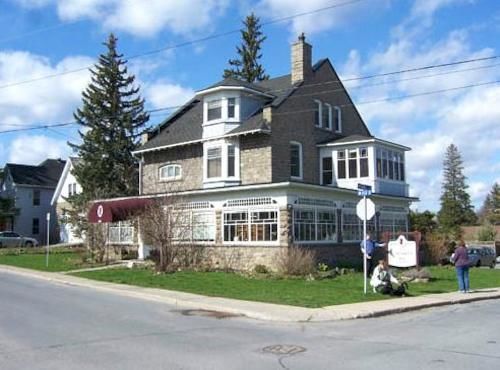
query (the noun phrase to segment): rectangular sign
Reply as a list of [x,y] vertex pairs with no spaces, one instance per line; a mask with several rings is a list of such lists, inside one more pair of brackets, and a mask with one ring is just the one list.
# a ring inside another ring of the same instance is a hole
[[396,267],[412,267],[417,265],[417,246],[415,241],[409,241],[402,235],[400,235],[397,240],[391,241],[388,244],[388,265]]

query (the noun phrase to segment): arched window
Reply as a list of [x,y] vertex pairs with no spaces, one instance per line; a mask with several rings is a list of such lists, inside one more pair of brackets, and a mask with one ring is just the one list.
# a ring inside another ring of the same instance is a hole
[[165,181],[169,181],[178,180],[182,178],[182,169],[181,165],[175,164],[170,164],[159,168],[159,176],[160,180]]

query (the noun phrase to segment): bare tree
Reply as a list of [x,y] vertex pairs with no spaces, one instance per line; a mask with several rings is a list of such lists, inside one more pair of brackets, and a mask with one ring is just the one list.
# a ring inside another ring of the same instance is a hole
[[178,197],[170,196],[153,200],[139,216],[139,220],[141,231],[144,241],[158,251],[158,259],[156,263],[157,270],[163,272],[170,272],[175,270],[180,267],[190,267],[185,265],[197,263],[200,261],[199,251],[192,243],[192,228],[190,217],[190,213],[183,209],[183,204]]

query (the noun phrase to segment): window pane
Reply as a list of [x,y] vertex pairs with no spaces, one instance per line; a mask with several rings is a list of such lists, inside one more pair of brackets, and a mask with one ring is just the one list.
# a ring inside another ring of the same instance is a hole
[[330,125],[329,112],[331,108],[330,107],[328,104],[324,104],[322,108],[322,119],[323,127],[329,128],[331,127]]
[[312,241],[316,240],[316,235],[315,212],[313,209],[294,209],[294,239],[298,241]]
[[290,144],[290,172],[292,177],[300,177],[300,146],[297,144]]
[[211,101],[207,103],[207,109],[208,107],[207,113],[207,117],[208,121],[221,118],[221,114],[222,110],[221,105],[221,101],[219,100],[214,100],[216,101]]
[[338,164],[338,178],[341,179],[345,179],[346,177],[346,165],[345,160],[339,160],[337,166]]
[[248,241],[248,219],[247,221],[248,213],[246,212],[233,212],[229,213],[224,213],[224,241]]
[[215,148],[211,148],[207,150],[207,178],[221,177],[222,163],[221,153],[222,149],[219,147]]
[[233,145],[229,145],[228,148],[228,177],[234,177],[235,175],[235,148]]
[[349,151],[349,178],[354,178],[358,177],[357,170],[357,151],[355,150],[351,151]]
[[33,205],[35,206],[39,206],[40,204],[40,190],[34,190],[33,193]]
[[360,161],[360,177],[368,177],[369,175],[368,163],[368,159],[366,158],[361,158]]
[[339,107],[335,107],[333,111],[333,118],[335,130],[336,132],[340,132],[341,130],[341,110]]
[[229,98],[228,101],[228,118],[234,118],[235,116],[235,98]]
[[323,175],[323,184],[331,184],[332,182],[332,158],[330,157],[326,157],[322,159]]
[[314,120],[315,124],[317,127],[321,127],[321,115],[320,117],[321,111],[321,102],[317,101],[315,101],[315,105]]

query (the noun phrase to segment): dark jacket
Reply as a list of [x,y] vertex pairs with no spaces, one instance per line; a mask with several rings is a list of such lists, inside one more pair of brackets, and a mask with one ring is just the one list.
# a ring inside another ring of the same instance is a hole
[[469,260],[467,251],[466,247],[462,246],[459,246],[459,247],[455,249],[453,260],[455,265],[455,267],[464,267],[469,266]]

